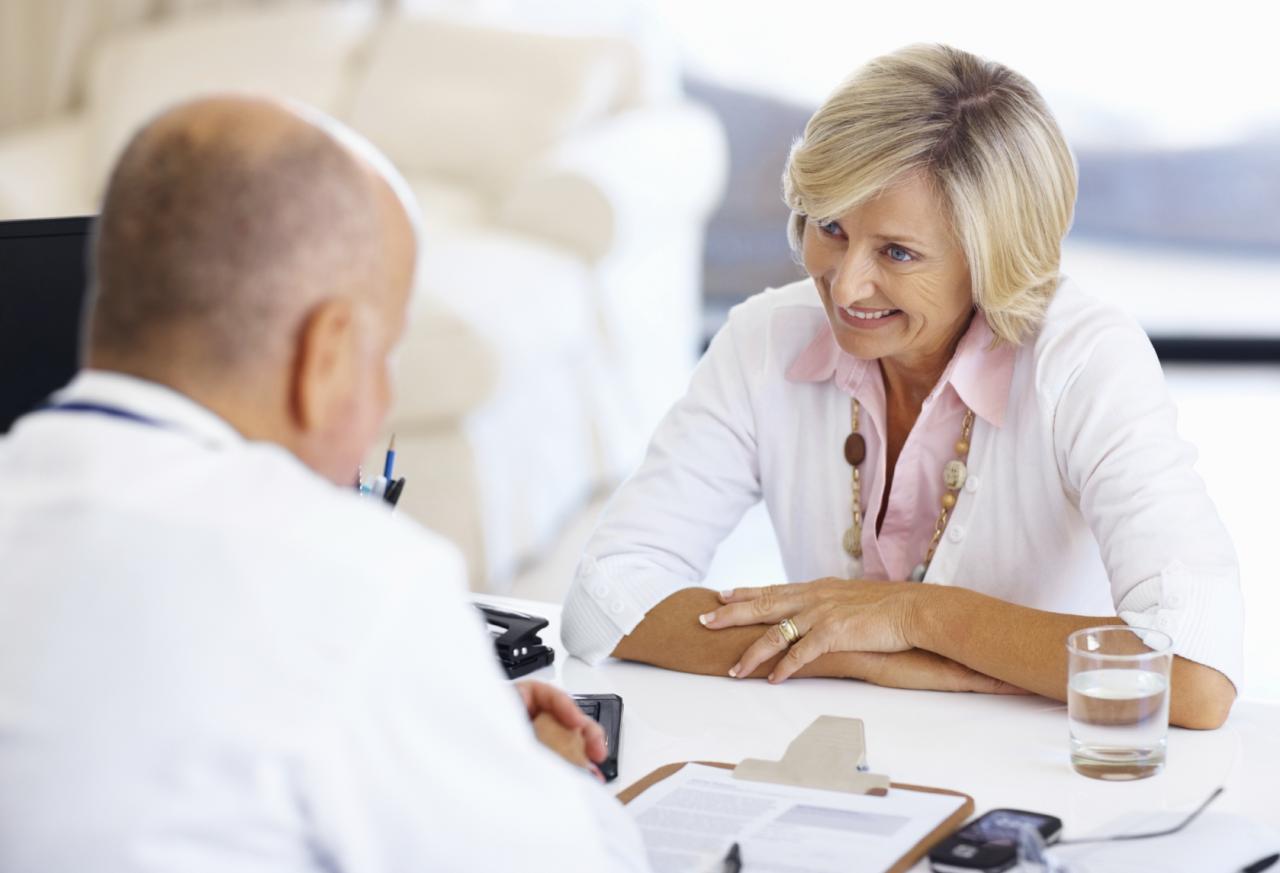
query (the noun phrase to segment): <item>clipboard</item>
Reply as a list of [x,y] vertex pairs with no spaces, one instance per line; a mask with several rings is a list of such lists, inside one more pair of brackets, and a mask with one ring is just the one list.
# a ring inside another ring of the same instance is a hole
[[[737,765],[721,762],[678,762],[659,767],[619,793],[616,798],[625,805],[645,791],[692,763],[734,771],[737,778],[819,789],[870,795],[885,795],[888,788],[905,791],[956,796],[964,799],[960,806],[899,858],[886,873],[906,873],[938,842],[960,827],[972,814],[975,807],[972,797],[959,791],[889,781],[888,777],[866,772],[865,735],[862,720],[822,715],[792,741],[782,759],[775,761],[747,759]],[[845,787],[836,787],[832,782],[844,782]]]

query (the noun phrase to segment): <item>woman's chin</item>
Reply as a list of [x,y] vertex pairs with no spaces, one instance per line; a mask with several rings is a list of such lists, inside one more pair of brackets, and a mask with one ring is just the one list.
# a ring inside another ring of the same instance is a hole
[[838,346],[847,354],[862,359],[877,359],[893,353],[898,345],[889,332],[870,332],[846,327],[842,324],[835,324],[833,334]]

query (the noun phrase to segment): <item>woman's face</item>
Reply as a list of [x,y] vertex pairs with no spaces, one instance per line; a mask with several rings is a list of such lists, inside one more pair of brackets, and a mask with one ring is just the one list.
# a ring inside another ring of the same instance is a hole
[[968,266],[945,216],[945,207],[922,174],[909,176],[847,214],[826,220],[809,217],[803,232],[803,265],[816,283],[838,344],[849,354],[866,359],[889,359],[905,367],[931,370],[945,364],[973,309]]

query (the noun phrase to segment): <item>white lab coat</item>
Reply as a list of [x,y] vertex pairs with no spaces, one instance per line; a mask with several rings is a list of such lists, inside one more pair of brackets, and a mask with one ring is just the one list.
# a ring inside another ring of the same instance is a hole
[[279,446],[247,442],[213,414],[167,388],[118,375],[90,372],[79,376],[60,399],[107,403],[161,422],[159,428],[94,413],[44,411],[22,418],[0,447],[0,873],[346,871],[645,869],[635,826],[606,791],[537,744],[514,690],[502,678],[479,614],[465,599],[461,559],[446,542],[368,500],[323,481]]

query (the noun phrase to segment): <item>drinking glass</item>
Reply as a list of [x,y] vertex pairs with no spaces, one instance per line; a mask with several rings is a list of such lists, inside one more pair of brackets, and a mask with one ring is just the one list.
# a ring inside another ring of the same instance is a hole
[[1123,625],[1082,629],[1068,636],[1068,708],[1072,767],[1087,777],[1109,780],[1134,780],[1154,775],[1162,769],[1166,755],[1172,639],[1161,631]]

